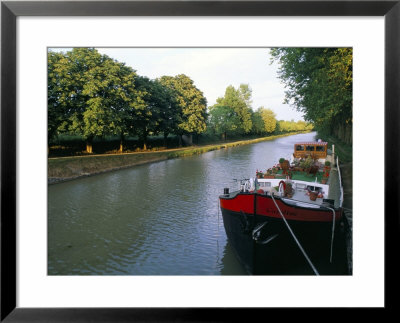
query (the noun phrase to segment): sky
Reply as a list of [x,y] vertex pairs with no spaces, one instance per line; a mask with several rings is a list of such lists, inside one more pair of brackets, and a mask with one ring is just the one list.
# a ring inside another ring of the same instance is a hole
[[298,112],[292,107],[283,103],[284,97],[284,86],[278,77],[277,71],[278,67],[277,63],[270,64],[269,48],[96,48],[100,53],[108,56],[133,68],[140,75],[154,79],[164,75],[173,76],[180,74],[185,74],[193,80],[195,85],[206,97],[208,106],[215,105],[217,97],[223,97],[226,89],[230,85],[238,88],[240,84],[248,84],[252,90],[252,107],[254,111],[260,107],[269,108],[275,112],[277,120],[303,120],[302,114]]

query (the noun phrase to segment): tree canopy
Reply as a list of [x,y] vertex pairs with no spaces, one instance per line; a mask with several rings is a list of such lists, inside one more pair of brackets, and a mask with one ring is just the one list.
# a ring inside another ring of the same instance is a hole
[[104,55],[99,54],[94,48],[76,48],[64,54],[49,52],[48,67],[48,77],[49,97],[48,102],[49,120],[49,134],[54,135],[57,130],[68,131],[81,135],[88,140],[88,152],[92,152],[90,141],[95,137],[110,134],[119,135],[128,131],[126,119],[132,114],[132,110],[141,109],[144,103],[142,98],[143,94],[135,89],[135,84],[136,73],[130,68]]
[[263,107],[260,107],[257,111],[260,115],[264,123],[264,131],[267,133],[272,133],[275,131],[276,127],[276,116],[274,112],[270,109],[267,109]]
[[206,129],[206,114],[207,102],[202,92],[195,86],[193,81],[188,76],[181,74],[174,77],[168,76],[164,76],[159,79],[160,83],[170,89],[174,95],[180,110],[180,119],[178,124],[178,128],[182,133],[192,134],[196,133],[197,134],[203,133]]
[[249,133],[252,128],[252,121],[251,117],[252,113],[251,104],[251,96],[252,92],[248,84],[241,84],[237,90],[231,85],[227,87],[224,96],[217,99],[217,105],[231,107],[229,108],[233,109],[238,117],[237,122],[238,120],[237,128],[244,134]]
[[327,130],[346,142],[351,142],[352,116],[352,48],[275,48],[271,50],[272,61],[276,61],[280,64],[279,76],[285,84],[286,89],[285,96],[285,102],[290,104],[303,113],[306,120],[314,123],[318,130]]
[[218,135],[222,135],[223,139],[226,140],[228,134],[234,133],[238,128],[240,121],[238,116],[234,110],[230,107],[221,105],[215,105],[210,108],[209,117],[209,125],[214,131]]
[[[248,84],[240,84],[238,88],[230,85],[226,88],[224,95],[216,100],[216,104],[207,110],[207,102],[201,90],[196,87],[193,80],[185,74],[179,74],[175,76],[163,76],[155,80],[139,75],[130,67],[107,56],[100,54],[95,48],[75,48],[65,52],[48,51],[48,137],[49,143],[61,134],[76,135],[86,141],[86,151],[91,154],[93,138],[120,137],[120,153],[124,150],[125,137],[129,136],[137,138],[142,144],[143,150],[147,150],[147,137],[162,134],[166,143],[169,134],[177,135],[181,143],[182,135],[201,135],[208,129],[207,134],[217,135],[225,140],[230,136],[264,135],[286,131],[304,130],[305,125],[287,127],[282,123],[276,121],[276,117],[272,110],[261,107],[255,113],[252,108],[252,90]],[[348,83],[339,83],[341,75],[346,73],[341,60],[337,57],[330,57],[331,66],[338,66],[335,70],[338,84],[345,88]]]

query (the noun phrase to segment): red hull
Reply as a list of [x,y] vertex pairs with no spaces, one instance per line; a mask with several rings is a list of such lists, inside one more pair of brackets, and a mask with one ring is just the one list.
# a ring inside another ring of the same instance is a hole
[[[221,208],[235,212],[243,212],[247,214],[255,214],[259,216],[263,216],[281,219],[281,216],[274,202],[271,197],[264,194],[250,193],[240,193],[233,196],[220,197]],[[333,214],[331,210],[325,209],[306,207],[301,207],[287,204],[279,198],[275,198],[275,200],[283,214],[286,220],[320,222],[332,222],[333,218]],[[341,220],[342,215],[342,209],[335,209],[335,221]]]
[[[289,275],[293,274],[302,275],[315,274],[295,240],[299,242],[316,268],[319,274],[334,275],[348,274],[347,267],[347,256],[344,235],[342,209],[335,209],[335,225],[333,226],[333,213],[331,209],[301,207],[290,205],[278,197],[274,198],[282,213],[287,221],[283,221],[282,217],[277,208],[272,197],[264,194],[239,192],[220,196],[220,203],[226,234],[237,257],[249,274],[262,275]],[[294,232],[296,238],[292,237]],[[290,231],[286,225],[290,226]]]

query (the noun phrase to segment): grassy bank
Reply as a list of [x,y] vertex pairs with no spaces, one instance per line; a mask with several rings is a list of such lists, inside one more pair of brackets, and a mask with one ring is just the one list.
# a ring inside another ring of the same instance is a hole
[[325,141],[328,142],[328,148],[331,149],[333,144],[335,147],[335,154],[338,156],[341,163],[347,163],[352,162],[353,159],[352,154],[352,145],[344,143],[336,138],[322,134],[318,133],[317,137],[320,138]]
[[298,134],[296,133],[285,134],[249,140],[244,140],[219,144],[165,150],[161,151],[131,153],[103,155],[96,155],[69,157],[53,158],[48,158],[48,183],[51,184],[106,172],[164,160],[205,153],[206,152],[221,149],[229,148],[242,145],[251,144],[264,141],[273,140],[278,138]]

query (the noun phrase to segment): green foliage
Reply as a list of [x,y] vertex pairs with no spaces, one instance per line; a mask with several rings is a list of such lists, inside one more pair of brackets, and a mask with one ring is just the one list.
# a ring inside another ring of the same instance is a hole
[[156,134],[162,127],[162,118],[168,110],[169,106],[168,93],[158,81],[153,81],[146,77],[140,76],[136,78],[136,84],[137,88],[143,96],[139,104],[137,104],[137,108],[131,116],[132,125],[130,134],[139,136],[143,142],[143,147],[146,151],[147,139],[150,133]]
[[[75,48],[70,51],[62,52],[48,52],[48,142],[54,144],[63,136],[79,138],[87,143],[86,152],[92,152],[92,143],[98,151],[105,151],[98,148],[105,138],[110,137],[120,141],[120,148],[115,152],[121,152],[125,149],[136,150],[127,139],[130,135],[136,137],[142,144],[143,149],[146,149],[148,137],[162,135],[166,147],[168,135],[176,135],[180,138],[184,133],[189,136],[203,134],[203,137],[227,139],[227,135],[237,139],[254,135],[261,136],[266,134],[308,130],[309,124],[289,122],[289,127],[283,122],[276,122],[274,113],[268,109],[260,108],[254,113],[251,106],[252,91],[248,84],[242,84],[236,89],[232,86],[227,87],[224,96],[217,99],[217,104],[209,108],[209,117],[207,113],[207,103],[203,94],[189,77],[183,74],[175,76],[164,76],[159,79],[152,80],[146,77],[137,75],[133,69],[107,56],[100,54],[95,48]],[[339,64],[339,62],[332,60],[332,64]],[[201,138],[194,136],[198,143]]]
[[264,121],[259,111],[257,111],[252,114],[252,132],[255,134],[259,135],[263,135],[265,132],[265,126]]
[[[286,85],[286,95],[285,102],[291,104],[299,111],[303,112],[306,120],[313,122],[318,129],[328,129],[343,139],[351,142],[352,110],[352,48],[275,48],[271,50],[272,61],[278,61],[280,65],[279,76]],[[337,129],[340,129],[340,134]]]
[[305,131],[309,131],[313,130],[313,125],[312,123],[308,123],[300,120],[296,122],[292,120],[291,121],[279,120],[278,122],[277,120],[276,132],[283,133],[290,132]]
[[76,48],[64,54],[49,52],[48,63],[48,88],[49,131],[53,135],[59,132],[69,132],[79,134],[90,140],[97,136],[103,136],[111,134],[128,133],[127,121],[133,110],[140,108],[143,103],[141,98],[143,94],[137,91],[134,84],[136,75],[132,69],[104,55],[99,54],[94,48]]
[[231,107],[219,105],[215,105],[210,107],[209,118],[209,127],[213,130],[215,134],[219,135],[223,135],[223,139],[226,140],[228,134],[234,133],[238,127],[239,122],[239,118],[235,111]]
[[302,159],[300,162],[300,167],[304,168],[305,169],[306,169],[312,166],[314,162],[314,161],[311,156],[309,156],[305,159]]
[[252,122],[251,115],[252,117],[251,100],[251,90],[248,84],[241,84],[237,90],[231,85],[227,87],[224,96],[217,99],[217,105],[229,107],[233,109],[238,117],[237,131],[245,134],[250,132],[252,128]]
[[206,129],[206,100],[201,91],[196,88],[190,78],[182,74],[175,77],[163,77],[159,80],[152,80],[137,75],[134,70],[114,60],[92,48],[75,48],[65,53],[48,52],[48,133],[49,141],[63,133],[76,134],[81,136],[91,143],[94,138],[112,135],[119,135],[122,139],[129,135],[138,135],[146,146],[146,139],[149,134],[164,133],[164,142],[170,133],[183,134],[203,133]]
[[181,133],[198,134],[205,132],[206,128],[206,108],[207,102],[202,92],[195,86],[193,81],[187,76],[183,74],[181,74],[174,77],[168,76],[164,76],[159,79],[160,83],[170,89],[172,92],[179,108],[179,112],[180,116],[178,126]]
[[277,123],[275,114],[272,110],[264,108],[265,107],[260,107],[258,110],[264,123],[264,131],[267,133],[272,133],[275,131],[276,127],[276,123]]

